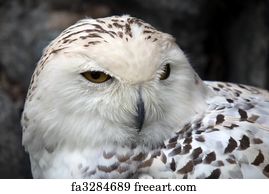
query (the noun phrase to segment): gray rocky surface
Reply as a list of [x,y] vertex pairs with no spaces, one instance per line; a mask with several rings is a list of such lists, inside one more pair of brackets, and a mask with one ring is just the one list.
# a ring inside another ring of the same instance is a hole
[[21,145],[21,132],[19,122],[20,118],[15,106],[8,96],[4,91],[0,90],[0,105],[1,109],[0,114],[0,178],[23,178],[30,177],[29,168],[28,156],[24,154],[24,150]]

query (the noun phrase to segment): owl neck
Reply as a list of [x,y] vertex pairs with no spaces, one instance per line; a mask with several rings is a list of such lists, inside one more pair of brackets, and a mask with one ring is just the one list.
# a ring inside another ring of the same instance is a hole
[[[184,97],[183,96],[177,107],[177,109],[178,109],[176,114],[178,117],[179,122],[176,124],[180,127],[183,127],[186,123],[191,122],[198,115],[204,114],[207,111],[208,107],[208,99],[209,99],[216,95],[204,82],[192,68],[191,72],[192,70],[193,77],[186,81],[183,85],[185,84],[182,89]],[[176,131],[178,131],[178,128],[175,128]]]

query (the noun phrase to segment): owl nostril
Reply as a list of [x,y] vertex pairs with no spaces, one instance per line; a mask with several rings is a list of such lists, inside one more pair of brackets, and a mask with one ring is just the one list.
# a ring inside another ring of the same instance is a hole
[[140,89],[139,91],[139,97],[137,105],[137,110],[136,123],[136,127],[138,130],[139,133],[142,129],[144,121],[145,115],[145,111],[144,104],[141,94]]

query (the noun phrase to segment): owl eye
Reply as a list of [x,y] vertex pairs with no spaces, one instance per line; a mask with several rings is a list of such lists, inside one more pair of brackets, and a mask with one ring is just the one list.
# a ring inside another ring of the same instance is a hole
[[165,66],[165,67],[160,77],[160,80],[164,80],[168,78],[170,74],[170,70],[171,72],[170,68],[170,64],[168,62]]
[[102,83],[107,81],[112,78],[111,77],[111,76],[108,75],[103,72],[99,71],[90,71],[82,73],[82,76],[91,82],[96,83]]

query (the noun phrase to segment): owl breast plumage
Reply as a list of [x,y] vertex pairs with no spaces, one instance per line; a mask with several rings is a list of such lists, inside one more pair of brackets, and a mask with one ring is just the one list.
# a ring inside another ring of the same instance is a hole
[[192,68],[183,52],[177,45],[173,37],[156,29],[142,20],[125,15],[96,19],[84,19],[63,31],[45,50],[32,77],[21,122],[23,129],[23,144],[30,156],[33,178],[224,178],[269,178],[269,93],[264,90],[239,84],[202,81]]

